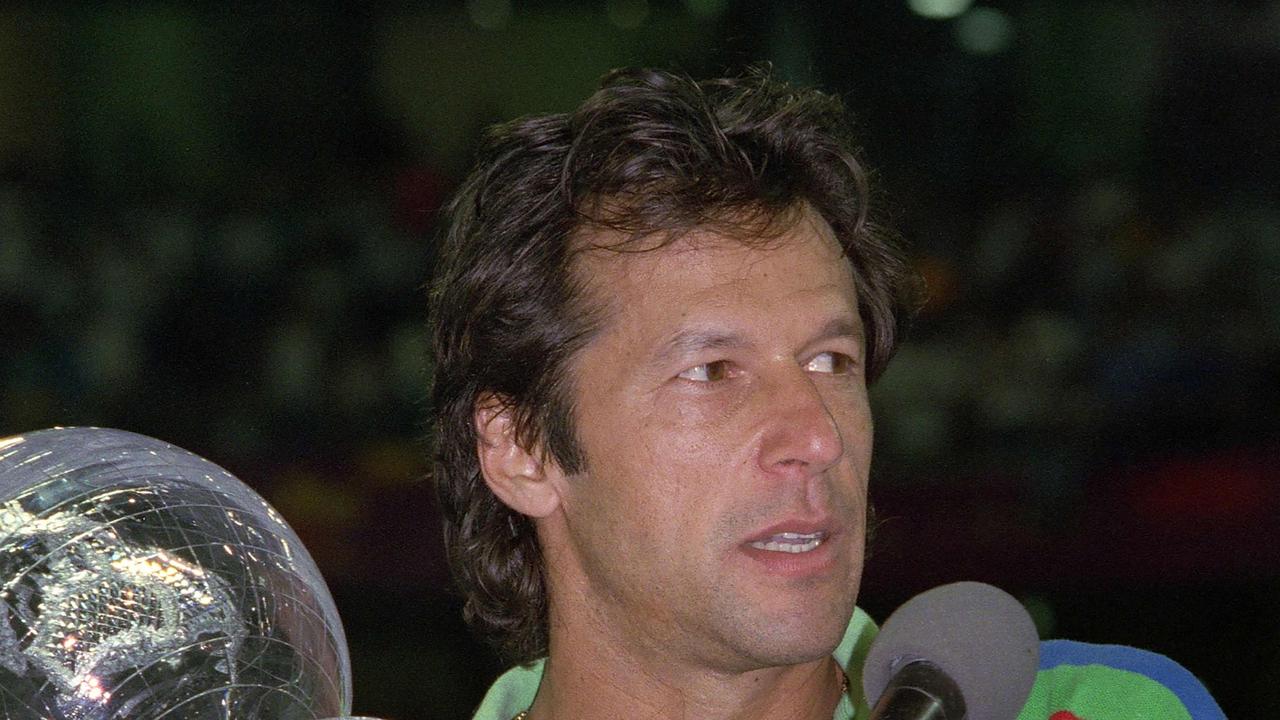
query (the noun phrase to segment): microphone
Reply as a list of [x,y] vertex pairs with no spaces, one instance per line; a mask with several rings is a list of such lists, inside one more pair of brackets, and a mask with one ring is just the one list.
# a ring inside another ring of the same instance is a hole
[[891,615],[870,648],[863,670],[863,687],[868,703],[873,703],[872,720],[1010,720],[1016,717],[1028,698],[1037,673],[1039,658],[1039,638],[1029,615],[1016,599],[996,587],[976,582],[958,582],[931,589],[912,598]]

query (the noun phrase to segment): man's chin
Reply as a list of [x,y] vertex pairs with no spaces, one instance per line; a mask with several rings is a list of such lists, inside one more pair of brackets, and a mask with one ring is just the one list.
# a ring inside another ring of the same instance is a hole
[[[776,667],[801,664],[830,656],[843,637],[853,612],[852,600],[845,603],[836,602],[825,607],[790,608],[790,612],[763,613],[751,623],[753,631],[750,636],[738,636],[742,649],[756,667]],[[847,603],[847,610],[842,606]]]

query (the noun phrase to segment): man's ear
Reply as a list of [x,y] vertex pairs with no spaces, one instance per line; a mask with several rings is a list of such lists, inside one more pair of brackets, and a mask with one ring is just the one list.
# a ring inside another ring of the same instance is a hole
[[488,392],[477,399],[473,416],[477,435],[477,452],[482,475],[488,487],[507,506],[525,515],[536,518],[548,516],[559,506],[559,495],[548,473],[556,472],[555,464],[543,460],[540,448],[524,448],[517,436],[512,405],[496,395]]

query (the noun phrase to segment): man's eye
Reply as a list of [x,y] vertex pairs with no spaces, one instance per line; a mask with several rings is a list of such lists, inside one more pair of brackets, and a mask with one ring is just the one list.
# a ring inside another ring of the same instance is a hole
[[810,360],[806,367],[807,371],[838,375],[849,374],[855,370],[855,362],[851,357],[842,353],[832,352],[825,352],[819,354]]
[[678,377],[682,379],[698,382],[713,382],[726,379],[729,375],[729,363],[725,361],[714,361],[692,367],[680,373]]

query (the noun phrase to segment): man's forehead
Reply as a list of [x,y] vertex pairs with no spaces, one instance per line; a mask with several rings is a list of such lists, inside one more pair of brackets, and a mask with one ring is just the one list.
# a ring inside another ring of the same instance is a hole
[[755,258],[790,244],[818,239],[830,253],[832,263],[838,263],[852,274],[852,268],[831,227],[823,217],[809,206],[803,205],[768,215],[757,213],[746,216],[736,215],[702,225],[644,233],[625,232],[605,226],[589,225],[579,230],[573,239],[575,269],[588,277],[631,276],[637,273],[658,272],[665,266],[702,262],[709,252],[736,254],[747,265]]
[[[670,340],[670,332],[681,328],[692,329],[698,345],[711,346],[727,343],[712,336],[729,329],[726,323],[744,328],[744,321],[759,330],[769,325],[800,320],[786,308],[798,301],[804,302],[806,326],[839,322],[850,327],[842,334],[862,336],[853,269],[825,222],[805,219],[778,236],[746,240],[699,228],[663,244],[632,252],[602,245],[582,252],[574,269],[583,285],[583,309],[598,313],[600,331],[613,326],[624,317],[630,318],[627,334],[639,332],[653,341]],[[645,317],[641,325],[630,324]]]

